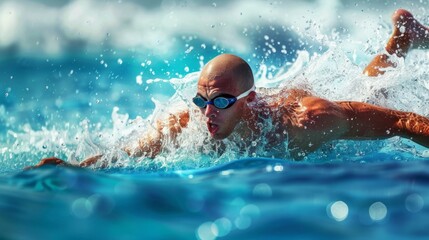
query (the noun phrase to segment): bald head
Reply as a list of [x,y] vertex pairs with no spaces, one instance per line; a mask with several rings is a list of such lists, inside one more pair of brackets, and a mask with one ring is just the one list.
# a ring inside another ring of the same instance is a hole
[[234,55],[228,54],[223,54],[216,57],[206,64],[201,73],[197,86],[197,95],[194,99],[199,100],[195,104],[199,107],[201,111],[206,117],[207,123],[207,127],[211,136],[215,139],[223,139],[232,134],[239,123],[245,122],[252,117],[252,112],[251,105],[246,103],[254,101],[256,93],[253,90],[254,81],[252,72],[246,61]]
[[253,74],[250,67],[246,61],[239,57],[231,54],[223,54],[216,57],[206,64],[202,71],[200,76],[200,80],[203,79],[211,81],[216,81],[216,79],[229,78],[231,82],[230,84],[234,84],[239,90],[244,91],[248,90],[254,85],[254,81]]

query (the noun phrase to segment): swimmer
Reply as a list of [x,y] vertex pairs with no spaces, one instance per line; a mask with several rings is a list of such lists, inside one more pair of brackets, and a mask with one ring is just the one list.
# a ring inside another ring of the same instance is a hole
[[[277,146],[287,140],[290,156],[295,159],[301,159],[308,154],[316,150],[323,144],[333,140],[346,139],[353,140],[376,139],[384,139],[396,136],[407,138],[425,147],[429,147],[429,119],[414,113],[397,111],[365,103],[349,101],[331,101],[314,96],[302,89],[284,89],[268,98],[275,100],[268,101],[260,94],[256,92],[253,75],[250,67],[247,62],[237,56],[229,54],[223,54],[214,58],[203,67],[198,81],[196,94],[192,101],[198,107],[206,122],[207,129],[213,141],[219,141],[228,137],[234,132],[250,143],[255,137],[260,135],[262,131],[260,123],[269,119],[274,127],[268,135],[268,148]],[[429,29],[415,20],[411,13],[400,8],[392,15],[393,27],[393,33],[385,47],[386,53],[376,55],[364,70],[364,74],[375,77],[384,73],[383,69],[395,66],[389,56],[405,57],[409,50],[416,48],[427,48],[429,44]],[[158,122],[157,127],[158,131],[155,135],[142,137],[136,149],[128,148],[124,150],[132,157],[144,156],[153,158],[162,151],[163,142],[165,138],[175,139],[189,123],[190,119],[189,110],[169,116],[168,120]],[[42,159],[35,167],[49,164],[60,165],[71,165],[55,157]],[[82,161],[78,166],[83,167],[94,165],[103,155],[97,155]],[[160,130],[168,128],[168,133]]]

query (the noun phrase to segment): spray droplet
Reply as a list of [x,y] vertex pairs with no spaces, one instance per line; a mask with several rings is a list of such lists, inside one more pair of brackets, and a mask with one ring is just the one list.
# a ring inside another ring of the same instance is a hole
[[136,76],[136,82],[138,85],[142,85],[143,82],[142,77],[143,76],[140,75]]

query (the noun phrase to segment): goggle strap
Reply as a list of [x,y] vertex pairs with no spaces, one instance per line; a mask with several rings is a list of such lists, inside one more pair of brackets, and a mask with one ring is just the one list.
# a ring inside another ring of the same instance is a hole
[[245,92],[236,97],[237,101],[238,100],[249,95],[251,92],[256,90],[255,84],[254,86],[253,84],[252,88],[251,88]]

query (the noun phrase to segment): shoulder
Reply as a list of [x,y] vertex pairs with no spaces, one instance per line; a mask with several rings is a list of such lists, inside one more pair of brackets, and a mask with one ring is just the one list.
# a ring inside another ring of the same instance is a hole
[[315,111],[325,111],[338,110],[342,109],[342,107],[336,103],[322,98],[311,96],[307,97],[305,97],[301,99],[300,104],[308,110]]
[[335,102],[331,101],[321,98],[312,96],[308,96],[301,99],[298,104],[299,107],[295,108],[295,114],[297,126],[303,128],[307,130],[317,130],[321,131],[332,130],[337,129],[335,130],[343,129],[347,128],[347,116],[342,106]]

